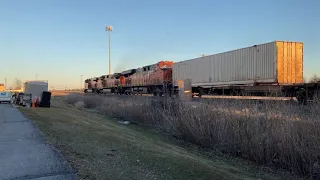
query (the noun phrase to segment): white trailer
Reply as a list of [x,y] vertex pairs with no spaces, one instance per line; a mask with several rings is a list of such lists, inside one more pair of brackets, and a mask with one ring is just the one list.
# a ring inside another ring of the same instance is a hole
[[24,83],[24,94],[31,94],[32,98],[32,101],[37,100],[35,99],[39,98],[41,99],[43,91],[48,91],[48,81],[28,81]]

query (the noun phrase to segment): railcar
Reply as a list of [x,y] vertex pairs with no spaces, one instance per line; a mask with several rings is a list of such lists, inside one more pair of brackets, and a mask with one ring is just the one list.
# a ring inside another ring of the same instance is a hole
[[319,83],[304,83],[303,74],[304,52],[304,44],[301,42],[277,41],[261,44],[234,50],[222,53],[205,56],[188,60],[177,62],[173,65],[173,85],[177,90],[178,80],[191,79],[192,92],[200,96],[205,94],[216,95],[235,95],[246,96],[250,95],[263,96],[273,96],[296,97],[300,103],[305,103],[308,101],[313,101],[319,90]]
[[210,55],[178,62],[168,61],[161,61],[157,63],[121,72],[85,80],[85,92],[100,93],[133,94],[148,94],[159,95],[168,94],[170,95],[179,93],[178,80],[191,79],[192,94],[200,97],[203,95],[260,95],[296,97],[300,103],[305,103],[314,99],[319,93],[319,83],[305,83],[303,79],[304,47],[303,42],[274,41],[267,43],[261,44],[217,54]]

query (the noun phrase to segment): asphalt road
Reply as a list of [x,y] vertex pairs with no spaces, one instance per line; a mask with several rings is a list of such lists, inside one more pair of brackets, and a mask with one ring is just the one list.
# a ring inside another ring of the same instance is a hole
[[73,172],[73,170],[59,153],[52,147],[46,143],[39,131],[35,128],[30,120],[25,118],[21,112],[16,108],[9,104],[0,104],[0,180],[23,180],[27,179],[42,180],[66,180],[77,179]]

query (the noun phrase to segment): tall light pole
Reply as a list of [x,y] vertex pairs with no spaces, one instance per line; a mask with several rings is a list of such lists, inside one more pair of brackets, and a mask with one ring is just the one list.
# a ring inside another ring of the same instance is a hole
[[107,26],[106,29],[107,32],[108,30],[108,39],[109,53],[109,75],[111,75],[111,59],[110,48],[111,50],[110,41],[110,35],[112,30],[113,32],[113,27],[111,26]]
[[36,74],[36,80],[38,80],[38,74]]
[[7,78],[5,76],[5,89],[8,89],[7,82]]
[[81,75],[80,90],[82,89],[82,83],[83,75]]

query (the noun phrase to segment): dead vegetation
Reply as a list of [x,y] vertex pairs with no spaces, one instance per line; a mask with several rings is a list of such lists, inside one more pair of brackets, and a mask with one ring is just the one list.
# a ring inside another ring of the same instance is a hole
[[[148,104],[133,104],[132,101],[120,104],[114,108],[106,102],[113,103],[125,102],[127,98],[121,99],[104,99],[101,101],[92,97],[68,96],[66,100],[72,104],[67,104],[63,102],[63,97],[54,97],[52,100],[52,108],[21,108],[22,112],[33,121],[36,126],[41,130],[46,137],[48,142],[52,144],[60,150],[78,172],[80,179],[108,179],[112,180],[123,179],[137,180],[170,179],[182,180],[195,179],[203,180],[224,179],[228,179],[232,180],[239,179],[247,180],[254,179],[296,179],[287,173],[279,171],[272,171],[267,168],[261,168],[249,162],[236,158],[228,157],[213,151],[205,151],[189,143],[155,132],[150,128],[140,125],[131,124],[125,125],[118,123],[113,119],[97,113],[92,112],[84,107],[97,108],[101,112],[111,115],[123,118],[129,117],[134,118],[141,118],[141,122],[152,125],[146,118],[151,118],[152,114],[146,114],[146,116],[141,116],[141,112],[147,112],[147,108]],[[151,119],[156,127],[166,127],[167,132],[171,131],[176,132],[180,131],[182,127],[178,127],[173,131],[168,121],[162,121],[159,119]],[[154,110],[159,108],[154,106]],[[191,131],[186,129],[186,132]],[[73,105],[76,104],[77,108]]]
[[[222,100],[218,102],[209,102],[201,103],[191,102],[187,103],[165,98],[159,99],[137,96],[87,96],[76,94],[71,94],[65,97],[65,101],[70,104],[74,105],[78,103],[77,108],[84,108],[95,109],[100,113],[108,116],[143,124],[199,145],[205,148],[213,149],[222,152],[247,159],[259,164],[271,167],[285,169],[309,179],[320,179],[320,173],[320,108],[319,104],[305,107],[283,102],[273,102],[255,103],[247,101],[243,101],[235,103]],[[82,107],[78,106],[81,101]]]

